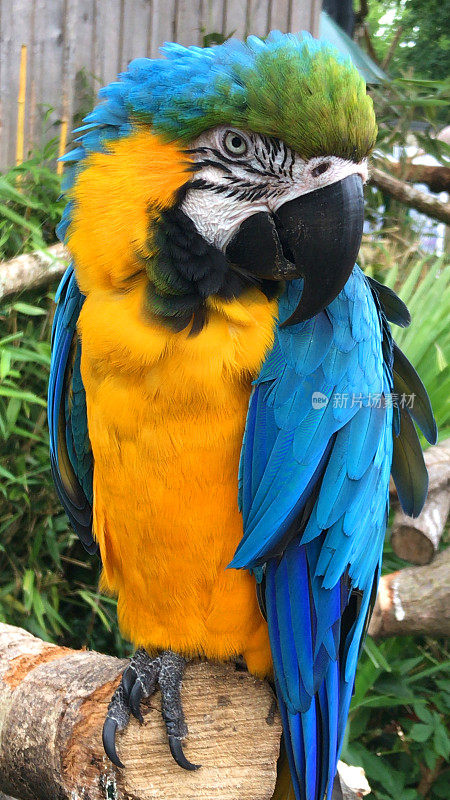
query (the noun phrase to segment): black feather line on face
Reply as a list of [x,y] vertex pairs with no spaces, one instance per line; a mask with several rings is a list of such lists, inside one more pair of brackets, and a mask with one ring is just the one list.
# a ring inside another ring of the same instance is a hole
[[[193,221],[179,208],[188,188],[210,188],[202,179],[192,181],[179,192],[175,206],[162,212],[156,223],[152,223],[149,233],[149,251],[157,250],[156,257],[143,259],[149,279],[145,305],[148,312],[155,316],[175,332],[183,330],[192,322],[190,335],[197,335],[207,322],[206,299],[210,296],[216,296],[228,301],[238,297],[255,283],[254,279],[232,268],[222,251],[207,242],[197,230]],[[273,281],[257,281],[258,288],[271,300],[280,287]],[[224,186],[226,190],[237,191],[229,186]]]

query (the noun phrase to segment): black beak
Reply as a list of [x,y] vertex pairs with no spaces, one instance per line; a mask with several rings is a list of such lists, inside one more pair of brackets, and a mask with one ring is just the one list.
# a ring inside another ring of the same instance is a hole
[[282,323],[282,327],[295,324],[314,316],[331,303],[345,285],[354,266],[360,245],[363,227],[364,212],[362,179],[359,175],[353,174],[340,181],[301,196],[284,204],[273,215],[265,211],[254,215],[244,221],[226,249],[227,259],[255,277],[276,280],[288,280],[304,277],[304,285],[300,303],[290,318]]

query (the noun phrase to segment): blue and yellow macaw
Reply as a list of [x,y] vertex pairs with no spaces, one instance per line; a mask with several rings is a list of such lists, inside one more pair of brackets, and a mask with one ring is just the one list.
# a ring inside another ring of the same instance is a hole
[[[120,631],[137,649],[109,706],[103,736],[106,753],[120,767],[114,739],[132,714],[141,719],[140,701],[159,686],[171,753],[182,768],[194,769],[181,748],[187,731],[179,694],[185,660],[195,656],[224,660],[242,656],[253,675],[274,677],[292,786],[297,800],[322,800],[333,784],[353,687],[358,656],[376,594],[388,511],[388,487],[391,468],[405,512],[419,514],[427,491],[427,476],[414,422],[433,443],[437,431],[426,392],[409,362],[393,343],[388,321],[407,326],[410,316],[398,297],[355,267],[363,225],[363,183],[377,132],[372,105],[358,72],[328,45],[309,37],[272,32],[265,41],[254,37],[204,49],[165,44],[161,60],[138,59],[101,94],[103,100],[79,130],[78,147],[65,157],[68,204],[59,231],[74,258],[59,287],[54,325],[49,401],[52,467],[57,490],[74,528],[90,553],[99,548],[103,567],[101,587],[117,596]],[[412,409],[392,398],[414,394]]]

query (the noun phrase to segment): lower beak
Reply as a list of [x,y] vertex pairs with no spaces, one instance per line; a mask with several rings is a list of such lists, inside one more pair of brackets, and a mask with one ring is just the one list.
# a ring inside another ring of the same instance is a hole
[[359,175],[353,174],[338,182],[306,194],[284,204],[273,214],[263,212],[253,215],[244,221],[226,249],[227,259],[255,277],[276,280],[290,280],[303,276],[304,284],[300,303],[290,318],[282,323],[282,327],[295,324],[314,316],[331,303],[345,285],[354,266],[360,245],[363,227],[364,212],[362,179]]

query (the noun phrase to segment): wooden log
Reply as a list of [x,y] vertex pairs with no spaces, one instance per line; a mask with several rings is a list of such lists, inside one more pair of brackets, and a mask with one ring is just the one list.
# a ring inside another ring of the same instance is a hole
[[450,507],[450,439],[446,439],[437,445],[427,449],[424,456],[429,478],[429,494],[422,512],[418,518],[414,519],[404,514],[397,505],[397,497],[394,483],[391,478],[390,492],[391,501],[396,509],[392,526],[391,539],[393,549],[398,556],[415,564],[423,565],[431,561],[437,549],[444,530]]
[[446,486],[429,494],[422,511],[418,518],[408,517],[400,508],[395,512],[391,534],[391,544],[396,555],[414,564],[423,565],[430,563],[438,549],[439,545],[446,523],[450,509],[450,488]]
[[274,788],[281,733],[280,716],[272,710],[273,695],[269,685],[235,669],[235,665],[197,662],[188,665],[183,686],[183,701],[190,733],[185,746],[186,757],[203,767],[196,772],[186,773],[171,759],[160,711],[159,693],[147,700],[142,727],[133,719],[125,732],[118,735],[118,754],[127,767],[123,771],[113,766],[102,752],[101,731],[108,704],[126,662],[91,651],[75,651],[42,642],[23,630],[0,624],[0,790],[24,800],[189,800],[269,800]]
[[448,613],[450,597],[450,547],[437,555],[432,563],[426,566],[407,568],[382,577],[374,612],[369,625],[369,634],[375,638],[412,634],[436,636],[445,636],[450,634],[450,617]]
[[438,444],[427,449],[424,454],[424,458],[428,473],[429,479],[429,491],[431,492],[450,483],[450,437]]
[[[110,695],[117,685],[126,661],[86,651],[75,651],[43,642],[22,629],[0,623],[0,800],[140,800],[154,799],[163,800],[232,800],[270,800],[274,786],[281,731],[281,724],[270,686],[242,671],[236,672],[234,665],[196,662],[188,666],[183,687],[183,699],[190,730],[189,743],[185,745],[185,753],[202,761],[203,767],[196,773],[186,773],[176,766],[169,755],[165,731],[161,722],[159,697],[155,695],[144,704],[144,726],[132,719],[127,731],[119,735],[118,753],[126,763],[125,770],[116,769],[104,755],[101,743],[101,728]],[[357,800],[370,792],[364,771],[339,761],[338,771],[330,800]],[[2,790],[15,792],[14,798]]]
[[415,188],[406,182],[394,177],[386,172],[376,168],[371,169],[369,182],[379,188],[384,192],[408,207],[414,208],[420,212],[440,221],[450,224],[450,203],[441,201],[429,194]]
[[39,251],[21,255],[9,261],[0,264],[0,301],[19,292],[47,284],[61,276],[68,264],[68,255],[63,245],[58,243],[49,247],[46,251]]

